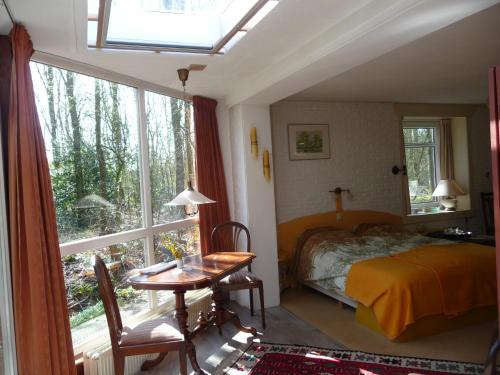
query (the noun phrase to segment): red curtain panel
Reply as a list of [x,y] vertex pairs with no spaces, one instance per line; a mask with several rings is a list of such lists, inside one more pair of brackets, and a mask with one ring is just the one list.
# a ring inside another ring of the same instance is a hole
[[214,204],[205,204],[199,206],[200,228],[200,242],[202,254],[205,255],[216,249],[210,249],[210,236],[214,227],[229,220],[230,217],[223,163],[218,134],[218,126],[216,114],[217,101],[199,96],[193,97],[196,147],[196,161],[197,181],[198,191],[217,202]]
[[71,375],[76,374],[62,268],[49,170],[42,133],[37,113],[29,62],[34,49],[27,31],[23,26],[15,25],[10,35],[13,54],[8,126],[8,173],[9,177],[8,198],[10,211],[9,216],[14,312],[18,368],[20,375],[38,374],[43,375]]
[[489,99],[490,121],[491,144],[492,158],[492,168],[493,184],[494,204],[495,236],[497,240],[496,246],[497,278],[497,286],[498,300],[500,301],[500,271],[500,66],[490,68],[489,73]]

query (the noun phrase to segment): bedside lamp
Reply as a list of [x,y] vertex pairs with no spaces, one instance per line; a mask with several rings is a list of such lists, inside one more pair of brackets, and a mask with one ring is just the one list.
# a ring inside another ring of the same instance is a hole
[[455,197],[458,196],[465,195],[465,192],[458,184],[454,179],[447,179],[445,180],[440,180],[437,186],[432,195],[436,197],[441,197],[440,204],[445,207],[444,211],[456,211],[456,207],[457,201]]
[[[184,206],[184,211],[187,216],[193,216],[197,214],[198,210],[197,206],[201,204],[215,203],[215,201],[208,198],[199,192],[193,189],[191,181],[188,181],[188,187],[167,204],[171,206]],[[194,211],[188,212],[186,208],[189,205],[195,207]]]

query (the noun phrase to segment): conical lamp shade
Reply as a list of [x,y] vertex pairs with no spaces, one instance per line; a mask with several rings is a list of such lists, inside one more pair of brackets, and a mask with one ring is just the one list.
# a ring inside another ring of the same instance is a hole
[[461,188],[455,180],[447,179],[449,180],[440,180],[440,181],[433,193],[432,196],[442,197],[451,196],[455,197],[456,196],[465,195],[465,191]]
[[183,192],[176,196],[173,200],[167,204],[173,206],[182,205],[198,205],[202,204],[215,203],[215,201],[208,198],[191,187],[187,187]]

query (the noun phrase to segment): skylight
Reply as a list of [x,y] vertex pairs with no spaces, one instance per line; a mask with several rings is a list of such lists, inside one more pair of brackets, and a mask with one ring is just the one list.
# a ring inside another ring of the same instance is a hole
[[106,0],[102,2],[98,0],[88,0],[88,47],[121,49],[189,52],[213,54],[224,53],[241,39],[249,30],[257,25],[277,4],[279,0]]

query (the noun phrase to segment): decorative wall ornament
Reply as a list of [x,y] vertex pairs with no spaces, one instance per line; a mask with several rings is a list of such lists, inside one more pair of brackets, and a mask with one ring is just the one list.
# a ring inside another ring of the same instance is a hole
[[269,152],[266,148],[263,153],[263,172],[265,180],[268,182],[271,180],[271,172],[270,163]]
[[289,156],[290,160],[326,159],[330,158],[329,124],[288,124],[289,150]]
[[258,149],[257,132],[256,127],[252,127],[250,131],[251,152],[253,160],[257,160],[258,158]]

